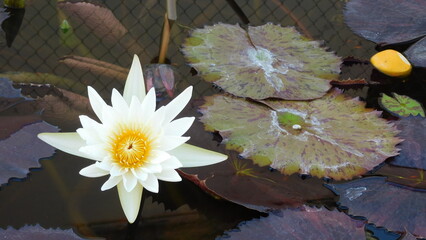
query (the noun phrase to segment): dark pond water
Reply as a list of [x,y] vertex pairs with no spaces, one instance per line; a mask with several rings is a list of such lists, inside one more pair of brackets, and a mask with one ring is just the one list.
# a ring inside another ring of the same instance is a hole
[[[266,215],[223,200],[216,199],[205,193],[187,179],[179,183],[160,183],[160,194],[144,193],[142,214],[139,223],[128,226],[121,209],[116,190],[101,192],[100,187],[106,179],[102,178],[91,179],[79,176],[78,172],[91,162],[59,151],[52,158],[41,160],[41,169],[32,169],[28,177],[22,180],[15,179],[0,188],[0,228],[12,227],[19,228],[27,224],[32,225],[39,224],[46,228],[72,229],[83,237],[102,237],[108,239],[214,239],[226,230],[234,228],[243,221]],[[130,66],[133,54],[138,54],[143,64],[148,64],[158,56],[163,18],[165,11],[165,1],[127,1],[105,0],[95,3],[111,10],[127,31],[122,37],[116,38],[113,34],[101,37],[94,33],[103,26],[90,26],[90,22],[81,23],[73,22],[74,39],[66,39],[62,23],[67,16],[57,5],[61,1],[27,0],[21,24],[18,19],[14,24],[20,26],[9,48],[2,32],[0,43],[0,73],[18,72],[49,73],[71,80],[55,83],[56,86],[87,96],[85,85],[90,84],[108,100],[112,88],[123,89],[124,82],[113,76],[71,66],[60,59],[68,55],[91,57],[126,68]],[[253,26],[270,22],[284,26],[297,26],[301,32],[317,40],[323,40],[325,45],[341,57],[352,56],[361,59],[368,59],[375,52],[375,44],[353,34],[344,24],[342,12],[345,0],[294,0],[284,1],[272,0],[264,1],[252,0],[237,2]],[[178,70],[182,80],[177,82],[177,93],[189,85],[194,85],[194,99],[219,91],[200,78],[192,76],[190,67],[186,65],[179,47],[187,36],[189,28],[198,28],[216,23],[243,24],[242,18],[233,10],[228,1],[220,0],[214,1],[178,0],[178,18],[171,31],[171,40],[167,56]],[[348,94],[361,96],[371,107],[377,107],[377,98],[382,89],[362,87],[355,90],[348,90]],[[74,131],[79,125],[78,119],[67,121],[44,117],[48,121],[66,131]],[[372,68],[348,68],[342,76],[369,77]],[[400,235],[393,234],[368,226],[381,239],[397,239]],[[17,107],[0,115],[19,115],[28,110],[26,106]],[[424,92],[404,86],[403,92],[414,92],[417,97],[425,101]],[[50,83],[33,77],[26,77],[18,81]],[[394,85],[384,92],[394,91]]]

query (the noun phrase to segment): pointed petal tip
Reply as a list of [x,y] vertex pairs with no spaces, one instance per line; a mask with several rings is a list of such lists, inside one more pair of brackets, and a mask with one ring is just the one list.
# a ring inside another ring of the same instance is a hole
[[145,81],[143,76],[143,72],[141,64],[137,55],[134,55],[131,67],[130,68],[124,88],[123,97],[130,106],[132,96],[137,96],[141,102],[143,100],[146,94],[145,87]]
[[138,215],[142,196],[143,187],[139,184],[136,185],[134,189],[130,192],[127,192],[123,184],[123,182],[121,182],[117,185],[117,189],[119,194],[119,198],[122,208],[129,223],[134,223]]
[[184,143],[178,147],[168,152],[176,157],[177,157],[182,164],[184,168],[187,167],[197,167],[210,165],[218,163],[225,161],[228,157],[227,155],[217,152],[198,147],[188,144]]

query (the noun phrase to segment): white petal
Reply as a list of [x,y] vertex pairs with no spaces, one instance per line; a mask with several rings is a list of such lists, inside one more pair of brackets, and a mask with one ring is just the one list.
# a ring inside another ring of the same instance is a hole
[[[150,126],[153,131],[153,133],[154,134],[159,134],[161,129],[161,131],[162,131],[164,119],[166,108],[163,106],[153,113],[151,117],[147,122]],[[154,132],[154,131],[158,131],[156,132]]]
[[110,171],[111,176],[120,176],[124,174],[128,171],[127,169],[122,167],[117,164],[112,164],[112,167]]
[[190,86],[187,88],[179,95],[169,103],[166,107],[166,114],[164,122],[171,122],[185,107],[188,103],[191,98],[192,94],[192,86]]
[[42,140],[52,146],[60,150],[70,154],[90,159],[95,160],[99,160],[99,159],[92,156],[79,151],[81,147],[86,145],[86,142],[80,137],[78,133],[74,132],[69,132],[65,133],[42,133],[38,134],[38,138]]
[[174,156],[171,156],[171,157],[162,163],[161,166],[163,167],[163,171],[166,170],[175,169],[179,168],[183,166],[181,162]]
[[121,113],[121,116],[126,116],[129,109],[129,107],[128,105],[120,93],[115,89],[113,89],[111,98],[111,102],[114,109]]
[[140,167],[144,172],[149,173],[158,173],[162,171],[163,169],[161,165],[159,164],[148,164],[150,163],[146,164],[142,167]]
[[110,176],[108,180],[102,185],[101,190],[102,191],[108,190],[117,185],[121,182],[122,179],[120,175],[120,177],[114,176]]
[[88,165],[90,166],[84,168],[80,170],[79,174],[86,177],[91,177],[91,178],[104,176],[109,174],[109,172],[104,170],[100,168],[99,169],[98,163],[94,163],[96,164]]
[[190,128],[193,123],[195,119],[195,117],[185,117],[173,121],[168,124],[165,128],[164,131],[166,132],[163,134],[168,135],[177,136],[181,136]]
[[155,111],[156,107],[156,97],[154,88],[151,88],[145,97],[142,102],[139,102],[139,105],[134,104],[137,109],[132,108],[132,110],[139,112],[139,117],[146,120],[150,119]]
[[103,108],[108,105],[105,102],[96,91],[96,90],[89,86],[88,87],[88,95],[91,106],[93,110],[101,122],[103,122],[102,115]]
[[126,191],[122,182],[120,182],[117,186],[117,188],[119,195],[120,202],[121,204],[126,217],[129,222],[129,223],[133,223],[138,215],[141,202],[141,200],[143,188],[140,184],[137,184],[135,188],[130,192]]
[[183,167],[193,167],[204,166],[213,164],[221,162],[227,159],[228,156],[220,153],[201,148],[188,144],[184,144],[168,152],[178,158],[181,163],[182,163]]
[[136,185],[138,183],[136,178],[131,171],[129,171],[125,174],[123,174],[123,183],[126,190],[127,191],[129,192],[133,190],[133,189]]
[[171,157],[173,157],[170,154],[164,151],[153,150],[151,151],[151,155],[148,160],[148,161],[153,164],[159,164],[165,161]]
[[158,193],[159,187],[158,179],[156,178],[154,174],[148,174],[148,178],[144,181],[139,181],[142,185],[143,187],[149,191],[156,193]]
[[102,141],[101,135],[103,135],[104,130],[101,124],[90,118],[84,115],[80,115],[79,118],[83,128],[79,128],[78,127],[77,132],[83,140],[84,139],[87,143],[88,144],[94,144]]
[[183,144],[190,139],[189,137],[185,137],[169,136],[165,136],[161,141],[159,148],[160,149],[164,151],[169,151]]
[[108,157],[104,157],[103,161],[98,162],[97,165],[99,168],[104,170],[110,172],[110,171],[113,166],[112,162],[111,161]]
[[128,75],[124,89],[123,96],[124,100],[130,105],[132,98],[132,96],[136,96],[142,102],[146,94],[145,85],[142,68],[139,59],[137,55],[134,55],[133,61]]
[[160,180],[171,182],[178,182],[182,180],[178,173],[174,170],[166,170],[154,175]]
[[135,168],[137,169],[131,169],[131,170],[134,175],[138,180],[145,181],[147,179],[148,175],[148,174],[141,169],[139,168]]
[[106,150],[104,149],[106,148],[104,143],[98,143],[100,144],[96,144],[83,146],[79,149],[79,151],[88,156],[90,156],[94,159],[97,159],[98,161],[102,161],[104,157],[108,154]]
[[110,106],[106,106],[103,108],[102,115],[103,120],[102,122],[104,127],[110,127],[114,125],[120,117],[120,116],[117,115],[120,114],[120,113]]

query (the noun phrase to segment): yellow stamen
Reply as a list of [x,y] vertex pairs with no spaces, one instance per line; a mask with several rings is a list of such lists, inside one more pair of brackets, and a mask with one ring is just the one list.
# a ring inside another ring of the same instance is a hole
[[149,155],[151,151],[151,142],[147,133],[139,129],[126,127],[117,131],[111,139],[111,143],[109,151],[112,155],[113,161],[125,168],[137,168],[142,166],[146,162]]

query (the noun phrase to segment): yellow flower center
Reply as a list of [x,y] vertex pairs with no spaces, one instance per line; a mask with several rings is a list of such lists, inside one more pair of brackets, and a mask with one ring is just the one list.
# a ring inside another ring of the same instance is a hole
[[151,142],[147,134],[139,129],[125,128],[115,133],[111,139],[110,152],[114,161],[120,165],[125,168],[137,168],[142,166],[147,160],[149,156],[151,149]]

